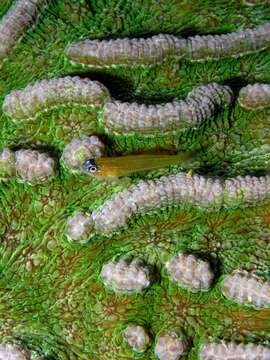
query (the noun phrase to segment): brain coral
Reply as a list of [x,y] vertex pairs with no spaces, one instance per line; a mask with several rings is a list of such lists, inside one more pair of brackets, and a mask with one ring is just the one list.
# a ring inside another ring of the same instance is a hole
[[[239,1],[63,0],[3,0],[0,6],[0,358],[45,360],[198,359],[213,357],[213,353],[223,359],[236,355],[245,358],[269,358],[270,322],[269,296],[270,234],[269,182],[270,156],[270,120],[269,97],[270,69],[269,27],[270,11],[268,1],[252,0]],[[103,157],[106,148],[106,159],[126,156],[194,154],[189,162],[111,179],[88,176],[78,170],[85,160]],[[165,266],[177,254],[187,254],[197,260],[178,270],[174,274],[179,282],[186,277],[195,290],[202,287],[208,291],[192,291],[171,280]]]

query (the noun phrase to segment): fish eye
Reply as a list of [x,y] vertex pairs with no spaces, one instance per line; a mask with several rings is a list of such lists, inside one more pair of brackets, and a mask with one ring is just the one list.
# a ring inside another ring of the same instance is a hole
[[98,167],[95,161],[95,159],[88,159],[83,163],[82,168],[82,169],[88,172],[93,173],[94,173],[98,171]]
[[90,173],[91,171],[93,173],[97,171],[97,167],[92,165],[92,167],[91,165],[88,169]]

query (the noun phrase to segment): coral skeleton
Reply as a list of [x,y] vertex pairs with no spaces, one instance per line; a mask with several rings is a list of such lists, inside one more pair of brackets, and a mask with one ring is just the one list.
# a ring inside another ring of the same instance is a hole
[[61,159],[64,165],[71,171],[79,171],[82,165],[87,159],[92,158],[97,159],[104,155],[105,151],[105,146],[97,136],[84,136],[75,139],[65,146]]
[[134,324],[129,326],[125,329],[123,334],[129,345],[133,350],[133,351],[138,352],[140,353],[145,351],[149,345],[150,341],[149,335],[148,334],[144,327],[137,325]]
[[254,110],[265,109],[270,107],[270,84],[259,84],[257,83],[252,85],[248,85],[240,90],[238,100],[239,103],[242,108],[248,110]]
[[140,259],[134,259],[130,262],[125,259],[121,259],[117,261],[111,261],[103,265],[101,272],[101,277],[106,287],[107,287],[116,292],[122,292],[130,294],[139,292],[145,289],[150,286],[151,282],[151,276],[149,267],[144,264]]
[[218,108],[222,108],[227,106],[231,103],[233,98],[231,89],[227,86],[220,85],[216,83],[209,83],[211,84],[196,87],[190,92],[185,100],[174,100],[173,102],[162,105],[142,105],[135,103],[131,103],[115,101],[105,103],[103,114],[101,121],[107,132],[111,133],[128,135],[133,134],[148,135],[163,132],[176,131],[192,127],[196,128],[204,121],[210,119],[214,114]]
[[0,360],[30,360],[30,355],[25,351],[21,349],[17,346],[12,344],[7,344],[0,344]]
[[128,38],[112,40],[85,40],[69,45],[66,51],[67,59],[73,62],[88,66],[103,67],[111,67],[119,65],[149,65],[161,62],[167,57],[172,56],[185,59],[189,61],[197,61],[218,60],[224,58],[237,58],[252,53],[266,49],[270,46],[270,22],[251,29],[242,30],[226,34],[218,35],[192,36],[187,38],[177,37],[173,35],[165,34],[160,34],[149,38],[133,39]]
[[39,14],[42,7],[47,4],[49,0],[17,0],[10,8],[6,14],[0,21],[0,63],[7,59],[13,49],[24,35],[27,30],[31,27],[36,20]]
[[270,360],[270,348],[261,345],[257,345],[252,343],[240,343],[238,344],[234,342],[221,342],[219,343],[205,343],[201,348],[199,354],[199,358],[202,360]]
[[158,335],[156,339],[155,351],[155,355],[161,360],[178,360],[182,355],[186,353],[186,349],[187,350],[185,341],[179,337],[177,333],[173,331],[167,331],[169,332],[164,332]]
[[260,309],[265,307],[270,308],[270,282],[266,282],[254,275],[244,271],[236,271],[235,273],[229,274],[225,276],[221,286],[221,290],[225,297],[238,303],[246,305],[250,305]]
[[178,254],[171,258],[166,264],[166,268],[170,279],[178,285],[182,287],[186,288],[193,292],[199,292],[197,291],[207,290],[211,287],[214,275],[210,267],[209,263],[196,258],[195,256],[178,253]]
[[68,76],[64,77],[56,77],[39,81],[33,84],[29,84],[23,89],[13,91],[5,97],[2,107],[3,112],[15,120],[24,120],[34,118],[40,113],[50,109],[68,105],[69,104],[91,107],[103,107],[104,104],[110,97],[109,91],[104,85],[97,81],[93,81],[86,78],[81,78],[77,76]]

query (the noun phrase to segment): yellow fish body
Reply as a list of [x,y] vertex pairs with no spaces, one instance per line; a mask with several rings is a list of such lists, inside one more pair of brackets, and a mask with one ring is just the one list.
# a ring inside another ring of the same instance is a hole
[[186,152],[175,155],[164,155],[154,154],[119,156],[121,157],[105,157],[97,159],[89,159],[84,162],[81,168],[81,170],[85,173],[100,177],[117,177],[128,176],[135,173],[156,170],[173,165],[177,165],[186,162],[194,156],[194,153]]

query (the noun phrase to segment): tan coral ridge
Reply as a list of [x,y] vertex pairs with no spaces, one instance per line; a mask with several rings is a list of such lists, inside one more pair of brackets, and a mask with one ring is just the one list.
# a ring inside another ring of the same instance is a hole
[[0,63],[7,59],[13,49],[23,36],[27,30],[31,27],[36,20],[39,14],[42,7],[48,4],[49,0],[16,0],[1,20],[0,23]]
[[227,360],[231,359],[252,360],[270,360],[270,348],[265,346],[251,343],[244,343],[226,342],[222,341],[217,343],[204,343],[201,347],[199,354],[199,360]]
[[72,104],[84,107],[93,107],[101,109],[97,118],[107,133],[117,134],[132,135],[136,134],[150,136],[160,132],[173,132],[183,130],[189,128],[197,128],[205,121],[211,119],[215,113],[217,109],[222,109],[227,107],[231,104],[233,97],[232,90],[227,86],[215,83],[210,83],[206,85],[197,86],[190,92],[185,100],[180,100],[176,99],[172,102],[156,105],[140,105],[136,103],[126,103],[112,99],[108,89],[104,85],[97,81],[93,81],[87,78],[81,78],[77,76],[68,76],[64,77],[56,77],[39,81],[29,85],[23,89],[13,91],[5,97],[2,107],[3,112],[15,121],[34,119],[42,112]]
[[20,182],[31,184],[40,184],[50,180],[55,177],[57,173],[56,164],[55,160],[46,153],[42,153],[36,150],[26,149],[22,149],[17,151],[13,151],[8,148],[5,148],[0,151],[0,179],[15,179]]
[[164,104],[154,105],[149,105],[123,102],[114,100],[105,102],[102,116],[100,116],[100,122],[108,133],[127,135],[154,135],[161,132],[163,133],[174,132],[190,128],[197,128],[204,122],[212,118],[217,109],[226,108],[232,103],[233,96],[232,91],[228,86],[222,85],[215,83],[208,84],[195,87],[188,95],[185,100],[180,100],[176,99],[172,102]]
[[224,296],[228,299],[241,304],[248,306],[252,306],[258,309],[263,308],[270,308],[270,281],[264,281],[253,273],[241,270],[237,270],[232,273],[225,275],[222,281],[221,286],[221,290]]
[[201,62],[209,60],[219,60],[225,58],[237,58],[252,53],[266,49],[270,46],[270,22],[251,29],[242,30],[226,34],[218,35],[193,36],[186,38],[187,39],[168,34],[161,34],[146,38],[137,38],[131,39],[127,38],[112,40],[85,40],[70,44],[66,51],[66,56],[69,61],[86,66],[103,67],[109,67],[135,65],[150,65],[159,63],[168,57],[173,57],[182,58],[188,61],[197,61]]
[[264,84],[256,83],[251,85],[251,84],[246,86],[242,88],[241,89],[239,93],[238,102],[243,109],[248,110],[254,111],[257,110],[270,108],[270,84]]
[[86,160],[92,158],[97,159],[104,155],[105,151],[105,146],[97,136],[82,136],[82,137],[74,139],[69,143],[65,147],[62,154],[61,158],[61,162],[69,171],[74,172],[80,172],[81,166]]
[[30,84],[24,88],[19,90],[14,90],[5,97],[2,107],[3,112],[13,119],[16,120],[26,120],[36,118],[38,114],[51,109],[65,106],[69,104],[92,108],[93,107],[103,107],[105,102],[111,98],[110,94],[108,90],[104,85],[97,81],[93,81],[87,78],[81,78],[78,76],[67,76],[63,77],[54,77],[50,79],[46,79]]
[[207,291],[212,287],[214,275],[209,263],[198,258],[191,254],[178,253],[174,256],[167,262],[165,266],[170,279],[175,283],[181,287],[185,288],[193,292],[203,291]]
[[[173,175],[165,176],[152,180],[142,180],[138,183],[130,186],[126,189],[113,195],[98,208],[94,210],[91,214],[85,214],[85,224],[89,224],[83,228],[81,234],[84,243],[96,234],[109,235],[118,230],[126,226],[133,216],[173,206],[185,205],[189,204],[209,211],[222,208],[232,208],[236,206],[251,206],[257,203],[261,203],[270,196],[270,175],[258,177],[252,176],[239,176],[235,178],[224,180],[218,178],[214,179],[196,174],[192,175],[182,172]],[[68,219],[68,225],[66,229],[66,235],[72,242],[72,226],[79,226],[73,220],[77,217],[76,213]]]

